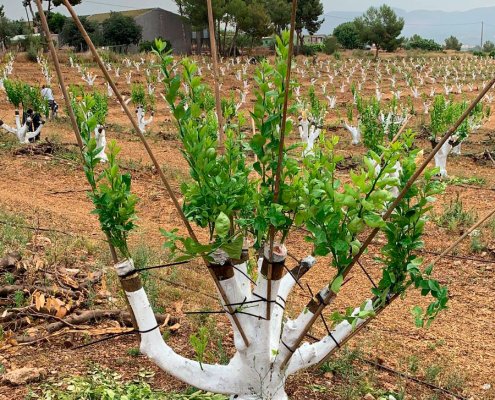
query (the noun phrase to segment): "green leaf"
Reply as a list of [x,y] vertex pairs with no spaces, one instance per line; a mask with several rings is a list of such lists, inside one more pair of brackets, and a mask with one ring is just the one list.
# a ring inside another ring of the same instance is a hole
[[222,238],[226,237],[229,233],[231,223],[229,218],[225,213],[221,212],[218,216],[215,221],[215,232],[217,236]]

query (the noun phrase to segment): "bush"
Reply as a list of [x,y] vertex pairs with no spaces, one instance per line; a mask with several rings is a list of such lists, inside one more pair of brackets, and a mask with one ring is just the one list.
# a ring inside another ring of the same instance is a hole
[[41,37],[34,36],[30,35],[28,35],[22,44],[24,48],[27,53],[27,57],[29,61],[33,62],[37,62],[38,53],[41,51],[43,46]]
[[495,59],[495,49],[493,52],[492,50],[489,54],[489,58],[490,57]]
[[409,50],[418,49],[416,50],[433,51],[441,51],[443,47],[432,39],[425,39],[418,35],[414,35],[408,39],[404,43],[404,49]]
[[325,47],[324,43],[315,43],[311,44],[305,44],[301,47],[300,52],[300,54],[307,56],[311,56],[315,55],[319,52],[323,52]]
[[495,45],[494,43],[490,41],[486,41],[483,45],[483,51],[487,53],[490,53],[495,51]]
[[[139,51],[142,52],[150,52],[156,48],[154,46],[155,42],[154,40],[152,41],[144,41],[140,42],[139,47]],[[170,41],[167,40],[160,37],[156,39],[158,39],[162,40],[165,44],[166,45],[165,50],[167,52],[172,49],[172,45],[171,45]]]
[[308,56],[312,56],[316,55],[317,51],[315,47],[311,45],[303,45],[301,48],[300,53],[301,55]]
[[329,36],[324,40],[323,45],[323,51],[324,53],[329,55],[333,54],[337,51],[338,47],[338,42],[336,37],[332,36]]

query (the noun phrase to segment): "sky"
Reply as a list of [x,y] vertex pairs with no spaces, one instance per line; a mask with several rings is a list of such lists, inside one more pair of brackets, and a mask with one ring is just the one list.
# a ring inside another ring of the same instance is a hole
[[[495,5],[493,0],[438,0],[434,1],[428,0],[392,0],[388,1],[380,0],[353,0],[345,2],[337,2],[334,0],[322,0],[325,8],[325,12],[338,11],[365,11],[369,6],[383,4],[384,2],[393,7],[402,9],[409,11],[421,9],[451,11],[464,11],[470,9],[481,7],[486,7]],[[169,0],[83,0],[83,4],[76,7],[77,12],[81,15],[91,14],[110,11],[122,11],[127,9],[160,7],[172,11],[176,11],[175,1]],[[19,19],[25,17],[25,11],[22,5],[22,0],[0,0],[0,5],[4,5],[8,17],[12,19]],[[62,12],[63,6],[59,7]]]

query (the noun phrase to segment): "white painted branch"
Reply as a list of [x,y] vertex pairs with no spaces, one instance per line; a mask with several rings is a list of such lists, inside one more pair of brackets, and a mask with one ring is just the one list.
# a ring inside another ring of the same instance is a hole
[[[189,383],[202,390],[225,394],[229,394],[246,391],[242,383],[233,369],[228,366],[201,364],[183,357],[174,352],[164,341],[158,328],[154,329],[158,324],[144,289],[140,289],[133,292],[125,292],[134,313],[141,335],[140,351],[151,359],[162,369],[178,379]],[[134,269],[132,260],[128,260],[116,266],[117,273],[121,276]]]
[[[337,346],[336,342],[340,344],[353,332],[352,326],[348,321],[343,321],[336,326],[334,330],[330,331],[332,336],[328,335],[318,342],[311,344],[305,343],[298,349],[296,351],[292,357],[287,370],[287,374],[291,375],[301,370],[317,364],[323,360],[328,354],[332,350]],[[364,310],[368,312],[373,310],[372,300],[367,300]],[[361,307],[356,307],[351,316],[357,316],[361,311]],[[365,322],[365,319],[358,319],[355,327],[358,327]]]

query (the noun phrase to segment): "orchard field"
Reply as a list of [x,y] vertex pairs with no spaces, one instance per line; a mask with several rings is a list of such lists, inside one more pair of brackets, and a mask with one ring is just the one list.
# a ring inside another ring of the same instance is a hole
[[[13,387],[0,385],[0,399],[22,399],[31,392],[39,394],[48,390],[44,384],[92,370],[95,364],[118,372],[126,381],[139,376],[157,390],[184,392],[188,387],[164,373],[137,351],[138,337],[129,335],[78,349],[71,348],[125,329],[121,319],[103,317],[80,324],[66,323],[61,330],[47,331],[46,324],[57,322],[79,310],[122,310],[126,309],[103,235],[86,192],[88,187],[79,159],[79,151],[48,54],[31,63],[24,54],[5,54],[0,69],[7,80],[19,80],[40,88],[49,76],[55,97],[60,107],[58,119],[47,120],[41,131],[41,141],[35,144],[19,144],[17,138],[0,127],[0,257],[17,250],[23,257],[14,270],[0,266],[0,372],[24,366],[44,368],[46,375],[41,382]],[[367,360],[400,371],[458,394],[460,398],[495,399],[495,340],[493,333],[495,274],[495,218],[469,236],[452,254],[458,258],[444,258],[435,265],[434,277],[449,288],[449,309],[443,310],[428,329],[414,327],[413,305],[428,305],[428,300],[412,289],[407,297],[392,304],[324,365],[295,375],[288,381],[287,392],[292,399],[327,399],[330,393],[338,399],[378,398],[389,394],[398,399],[447,399],[451,396],[372,366]],[[295,128],[287,139],[290,145],[302,142],[296,121],[310,114],[321,128],[320,138],[341,137],[334,153],[343,157],[336,174],[344,182],[349,182],[350,171],[362,169],[362,156],[377,144],[366,133],[367,123],[385,127],[385,136],[393,136],[405,122],[416,135],[414,145],[423,150],[418,156],[418,164],[431,150],[430,136],[442,134],[450,125],[440,126],[437,133],[431,117],[440,98],[456,104],[472,101],[495,74],[495,60],[457,53],[382,55],[377,62],[367,54],[345,52],[336,57],[296,57],[293,66],[294,93],[289,112]],[[140,266],[161,264],[168,260],[160,228],[186,233],[177,213],[145,151],[91,56],[61,52],[62,71],[67,84],[80,85],[85,92],[97,91],[109,99],[105,128],[107,143],[114,139],[121,148],[121,170],[132,173],[133,191],[139,198],[137,229],[129,238],[130,248]],[[470,121],[460,154],[448,155],[447,174],[439,179],[446,188],[433,205],[425,230],[423,256],[427,261],[443,250],[493,207],[495,196],[495,119],[489,116],[495,94],[492,89],[482,103],[483,107]],[[185,265],[150,271],[143,280],[155,312],[171,316],[162,327],[171,346],[184,356],[195,357],[188,340],[202,325],[211,332],[205,361],[220,363],[233,352],[233,338],[225,315],[187,313],[191,311],[220,309],[213,285],[202,262],[193,261]],[[166,95],[156,55],[122,56],[104,52],[107,68],[134,111],[140,95],[146,114],[145,134],[176,195],[182,200],[181,184],[191,179],[172,114],[162,95]],[[246,58],[220,59],[221,96],[229,100],[233,119],[241,113],[246,117],[240,129],[247,137],[253,135],[250,113],[255,102],[255,72],[260,62]],[[288,304],[288,315],[296,315],[311,297],[307,288],[316,292],[333,278],[333,272],[321,258],[294,290]],[[327,314],[344,308],[369,294],[369,279],[361,269],[354,269]],[[293,258],[299,260],[312,252],[303,228],[294,228],[287,243]],[[379,236],[360,260],[373,280],[380,281],[381,268],[376,259],[383,238]],[[0,120],[13,127],[15,108],[0,91]],[[212,67],[207,57],[192,57],[204,82],[212,84]],[[32,287],[53,287],[56,311],[47,310],[45,293]],[[320,319],[310,332],[317,339],[327,333]],[[353,145],[350,130],[361,130],[361,141]],[[208,241],[208,231],[195,228],[201,240]],[[25,310],[12,320],[5,319],[12,310]],[[297,159],[301,159],[301,147],[292,150]],[[245,152],[249,163],[255,162],[252,152]],[[290,258],[287,263],[292,268],[297,262]],[[450,122],[435,120],[440,125]]]

